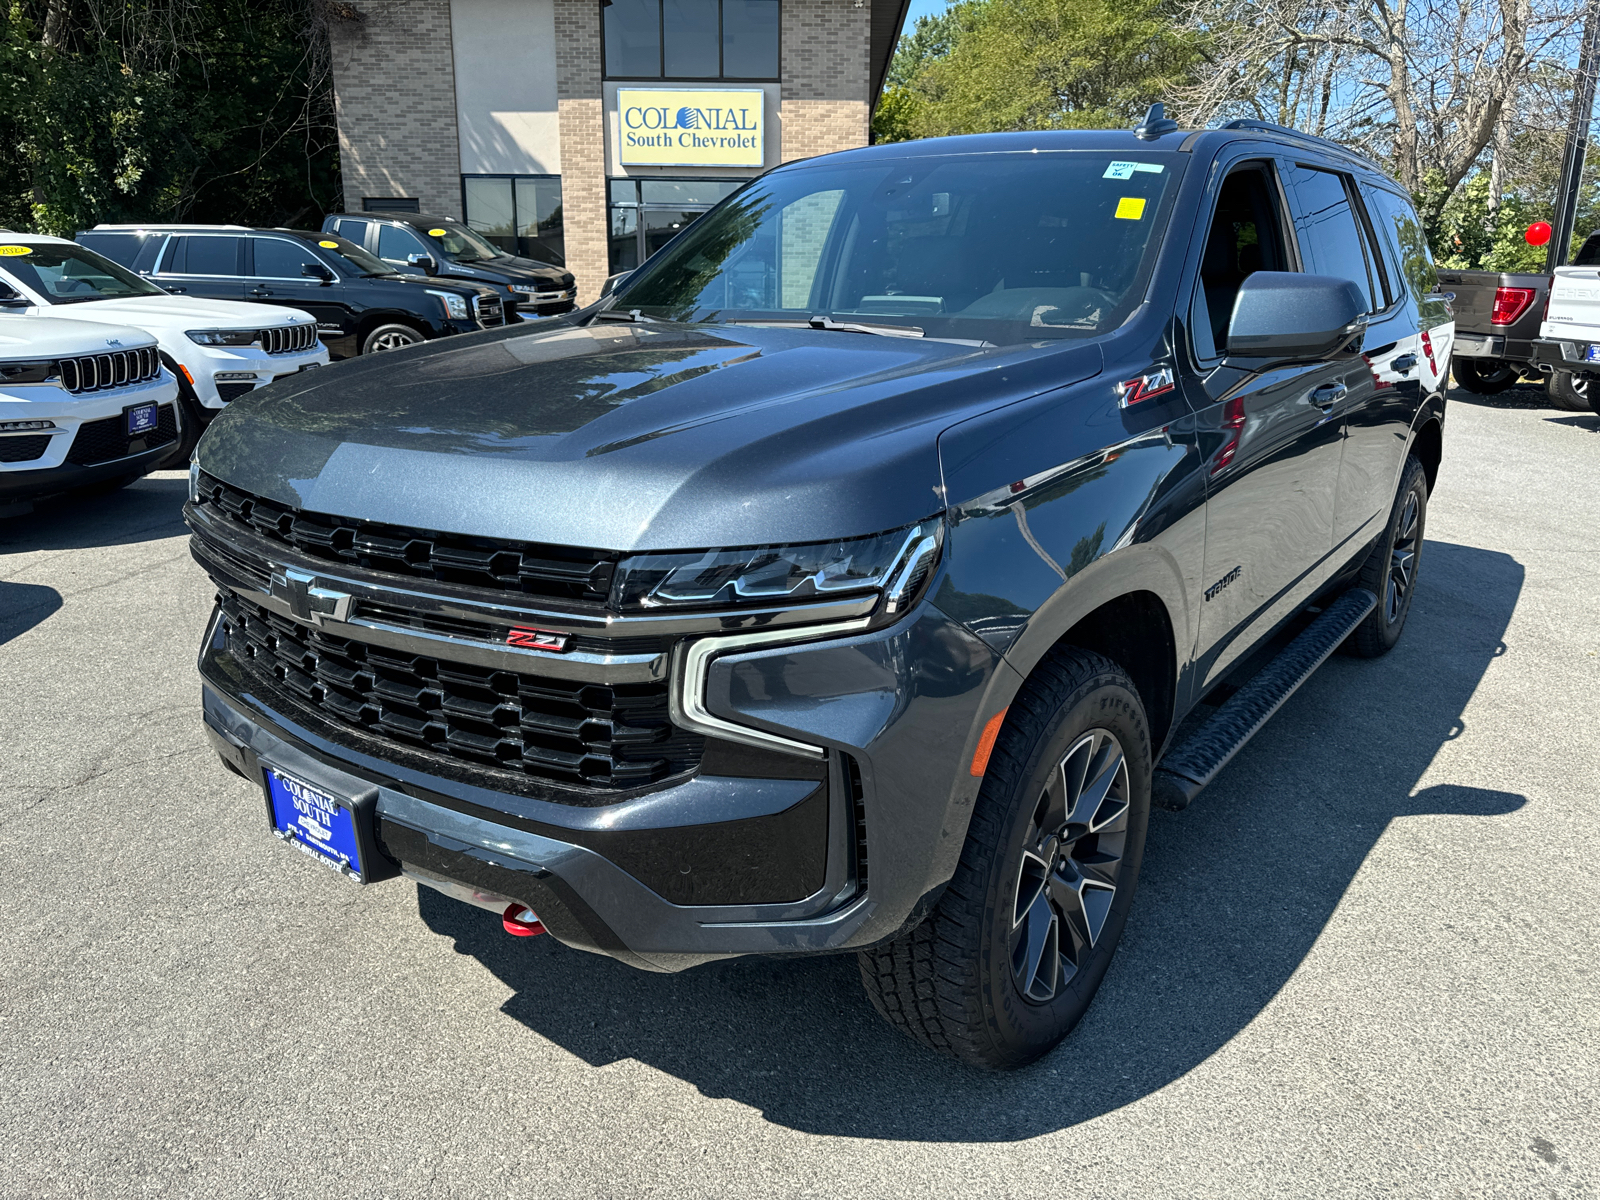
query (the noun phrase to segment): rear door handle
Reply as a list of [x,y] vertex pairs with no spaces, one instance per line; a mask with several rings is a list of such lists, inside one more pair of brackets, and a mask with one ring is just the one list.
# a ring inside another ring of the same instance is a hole
[[1416,355],[1408,353],[1395,358],[1391,365],[1396,372],[1403,375],[1408,374],[1414,369],[1418,361]]
[[1313,402],[1326,411],[1347,395],[1347,387],[1342,383],[1328,383],[1320,386],[1313,390],[1312,395]]
[[250,295],[255,296],[270,296],[272,293],[271,289],[264,287],[258,286],[251,289]]

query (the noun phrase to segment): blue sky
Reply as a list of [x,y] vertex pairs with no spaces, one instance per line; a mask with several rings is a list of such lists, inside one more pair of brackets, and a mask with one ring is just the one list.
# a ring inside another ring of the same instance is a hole
[[932,15],[943,12],[948,4],[948,0],[911,0],[903,32],[908,32],[914,25],[916,20],[919,16]]

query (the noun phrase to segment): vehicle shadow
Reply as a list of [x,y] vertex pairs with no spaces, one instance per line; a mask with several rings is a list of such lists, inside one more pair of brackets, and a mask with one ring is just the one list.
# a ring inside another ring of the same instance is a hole
[[1490,821],[1524,805],[1520,794],[1447,785],[1416,788],[1441,745],[1463,734],[1463,713],[1489,664],[1504,651],[1503,637],[1523,585],[1523,568],[1506,554],[1429,541],[1409,629],[1392,654],[1373,662],[1337,657],[1322,667],[1187,813],[1153,815],[1138,899],[1121,949],[1091,1010],[1073,1035],[1040,1063],[1007,1076],[982,1073],[934,1056],[880,1022],[861,991],[853,956],[731,961],[670,976],[645,973],[541,939],[510,939],[490,914],[419,888],[420,917],[515,991],[502,1011],[594,1067],[630,1058],[690,1082],[704,1094],[758,1108],[770,1121],[809,1133],[920,1141],[1008,1141],[1060,1130],[1131,1103],[1192,1071],[1254,1020],[1304,961],[1368,854],[1392,821],[1427,815]]
[[75,497],[59,497],[38,501],[32,513],[0,519],[0,554],[65,550],[132,544],[178,536],[185,532],[181,509],[187,497],[187,472],[162,471],[113,492]]
[[1587,430],[1591,432],[1600,432],[1600,415],[1590,414],[1573,414],[1568,416],[1546,418],[1548,423],[1563,425]]
[[0,581],[0,646],[43,622],[63,605],[62,597],[56,589],[41,585]]

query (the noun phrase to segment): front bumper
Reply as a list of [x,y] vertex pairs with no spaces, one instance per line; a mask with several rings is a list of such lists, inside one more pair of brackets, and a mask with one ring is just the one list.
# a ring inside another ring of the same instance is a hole
[[508,323],[513,320],[530,320],[559,315],[576,310],[576,286],[567,289],[543,293],[517,293],[509,297],[506,304]]
[[200,657],[205,725],[218,753],[249,779],[260,781],[263,763],[344,796],[376,790],[376,841],[391,868],[515,900],[534,910],[557,940],[649,969],[670,971],[738,955],[841,951],[883,941],[919,918],[953,873],[980,780],[966,770],[989,708],[1008,699],[1017,682],[987,646],[926,602],[899,624],[870,634],[727,654],[712,661],[704,680],[703,705],[718,718],[826,748],[812,779],[758,776],[769,755],[741,774],[737,749],[696,771],[586,807],[494,787],[494,771],[448,770],[336,723],[253,674],[233,655],[220,610],[213,616]]
[[56,429],[48,434],[0,434],[0,446],[19,447],[26,441],[33,450],[42,436],[48,438],[38,456],[8,462],[0,460],[0,500],[15,501],[41,497],[136,473],[143,474],[158,469],[179,452],[181,437],[144,450],[149,439],[127,442],[134,452],[87,465],[68,461],[81,428],[94,422],[119,418],[128,407],[155,402],[162,406],[163,415],[181,435],[182,414],[176,407],[177,387],[172,375],[164,371],[157,378],[143,384],[77,395],[49,386],[16,387],[0,395],[0,421],[50,421]]
[[238,398],[257,388],[306,369],[324,366],[331,360],[328,348],[320,342],[307,350],[280,354],[269,354],[255,347],[214,347],[195,345],[185,348],[183,363],[193,377],[196,397],[204,408],[219,411]]

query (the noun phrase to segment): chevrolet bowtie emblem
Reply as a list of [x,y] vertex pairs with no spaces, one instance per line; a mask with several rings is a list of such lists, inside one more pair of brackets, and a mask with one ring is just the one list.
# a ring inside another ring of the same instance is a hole
[[270,591],[273,597],[286,604],[296,619],[319,625],[326,619],[345,621],[349,618],[353,597],[349,594],[318,586],[315,575],[286,568],[271,575]]

